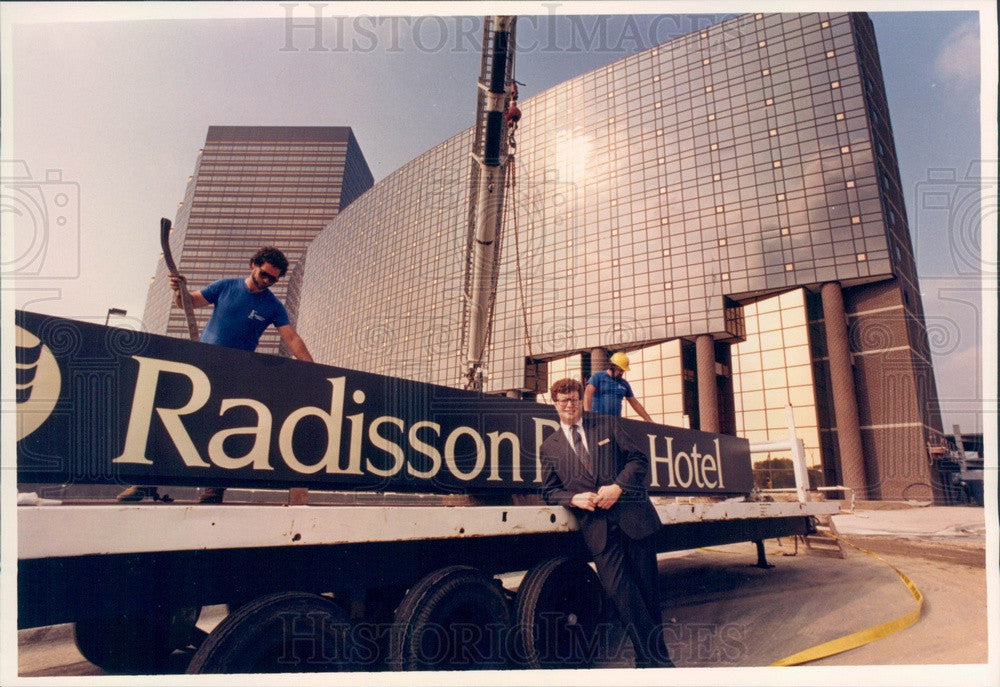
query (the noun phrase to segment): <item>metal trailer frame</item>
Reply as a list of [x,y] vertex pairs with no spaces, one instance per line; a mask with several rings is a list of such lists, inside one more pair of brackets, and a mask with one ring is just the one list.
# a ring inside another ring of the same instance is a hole
[[[589,559],[571,512],[559,506],[326,506],[134,504],[19,506],[18,511],[18,628],[28,628],[116,614],[140,613],[151,609],[231,603],[282,590],[329,592],[357,603],[371,590],[405,587],[428,572],[446,565],[471,565],[490,575],[526,570],[545,559],[562,555]],[[810,533],[812,517],[837,513],[839,502],[749,502],[735,500],[712,503],[676,503],[655,505],[663,526],[657,538],[658,551],[663,552]]]

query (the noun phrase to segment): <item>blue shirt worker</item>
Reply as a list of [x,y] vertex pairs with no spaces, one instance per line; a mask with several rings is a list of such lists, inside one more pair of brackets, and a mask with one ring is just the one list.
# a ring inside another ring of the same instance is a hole
[[620,416],[622,409],[622,400],[626,399],[635,412],[644,420],[648,422],[654,422],[641,403],[635,396],[630,385],[624,378],[623,374],[629,370],[629,361],[627,355],[623,352],[616,352],[609,359],[610,365],[608,370],[594,373],[588,381],[584,392],[583,403],[583,410],[609,415]]
[[[287,272],[288,261],[282,252],[276,248],[266,247],[260,249],[250,260],[250,274],[246,277],[219,280],[198,291],[190,292],[193,308],[214,305],[212,314],[200,337],[202,342],[251,351],[255,350],[262,334],[272,324],[276,327],[284,343],[297,359],[312,362],[312,358],[304,342],[291,324],[286,309],[269,289]],[[183,276],[170,275],[170,286],[176,292],[175,299],[180,304],[179,290],[186,281]]]
[[[265,247],[258,250],[249,260],[250,272],[247,277],[217,280],[200,291],[189,292],[193,308],[214,305],[212,314],[200,337],[201,342],[254,352],[263,333],[273,323],[288,348],[297,359],[314,362],[305,344],[291,324],[285,307],[269,289],[287,272],[288,260],[280,250],[272,247]],[[139,501],[148,496],[155,500],[172,501],[168,496],[160,496],[156,487],[130,486],[116,497],[119,502]],[[222,503],[225,487],[207,487],[199,499],[200,503]],[[170,275],[170,286],[175,292],[175,302],[181,306],[180,289],[187,286],[183,275]]]

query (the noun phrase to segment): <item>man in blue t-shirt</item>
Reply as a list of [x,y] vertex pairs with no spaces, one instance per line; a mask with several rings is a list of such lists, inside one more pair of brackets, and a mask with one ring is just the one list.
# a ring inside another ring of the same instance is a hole
[[609,357],[610,364],[607,371],[600,371],[593,374],[588,381],[583,395],[583,410],[620,417],[622,409],[622,400],[626,399],[635,412],[644,420],[648,422],[654,422],[643,406],[635,396],[629,383],[623,378],[624,372],[628,371],[629,363],[628,358],[624,352],[618,352]]
[[[285,307],[269,289],[287,272],[288,260],[279,249],[264,246],[249,259],[250,273],[246,278],[232,278],[215,281],[199,291],[189,292],[193,307],[214,306],[212,314],[200,337],[203,342],[254,352],[263,333],[273,323],[288,348],[297,359],[312,362],[312,358],[303,340],[291,324]],[[156,500],[171,501],[168,496],[160,496],[156,487],[130,486],[116,497],[120,501],[139,501],[148,496]],[[221,503],[225,489],[220,487],[207,487],[198,501],[202,503]],[[180,306],[180,288],[186,287],[186,279],[181,275],[170,275],[170,286],[175,292],[175,303]]]
[[[212,314],[200,337],[202,342],[251,351],[256,349],[259,339],[268,326],[274,325],[288,348],[297,359],[313,362],[304,342],[291,324],[286,309],[269,288],[287,272],[288,262],[283,253],[276,248],[266,247],[260,249],[250,260],[250,273],[247,277],[218,280],[201,290],[190,293],[193,308],[215,305]],[[180,288],[186,281],[183,276],[170,275],[170,285],[176,292],[175,299],[180,304]]]

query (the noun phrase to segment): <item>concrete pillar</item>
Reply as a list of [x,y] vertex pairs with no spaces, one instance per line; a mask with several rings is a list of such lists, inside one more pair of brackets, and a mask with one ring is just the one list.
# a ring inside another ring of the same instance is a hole
[[695,339],[696,355],[696,370],[699,406],[699,428],[703,431],[719,433],[721,429],[718,392],[716,376],[716,366],[714,338],[710,335],[700,335]]
[[603,348],[595,348],[590,351],[591,367],[591,374],[601,371],[607,370],[609,366],[609,356],[607,350]]
[[825,335],[829,359],[830,381],[834,404],[834,409],[843,485],[854,489],[860,498],[869,498],[861,438],[855,386],[842,291],[839,283],[832,282],[822,285],[821,294],[825,325]]

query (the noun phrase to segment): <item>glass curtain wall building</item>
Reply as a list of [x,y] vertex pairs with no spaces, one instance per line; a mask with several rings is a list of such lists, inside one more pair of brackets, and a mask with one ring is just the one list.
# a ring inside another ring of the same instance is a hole
[[[373,177],[349,127],[257,127],[211,126],[175,218],[170,250],[193,291],[224,277],[244,277],[249,273],[248,260],[259,247],[270,244],[282,250],[290,261],[289,274],[272,288],[281,301],[286,301],[288,285],[310,242],[332,218],[373,185]],[[182,337],[189,336],[182,310],[173,306],[165,264],[160,260],[148,293],[144,321],[146,331]],[[261,338],[258,352],[279,353],[280,338],[272,327]],[[207,323],[211,308],[195,310],[200,329]]]
[[[509,188],[497,298],[487,363],[487,391],[514,394],[544,393],[547,382],[567,372],[586,378],[615,350],[627,350],[635,363],[628,377],[655,420],[773,440],[788,433],[789,404],[817,482],[851,487],[859,498],[929,498],[940,494],[938,477],[929,465],[927,442],[941,440],[941,428],[927,339],[873,27],[866,14],[748,14],[687,35],[575,78],[520,103],[523,115],[517,134],[515,187]],[[462,384],[463,292],[472,130],[456,135],[393,173],[337,217],[314,241],[306,257],[298,327],[321,362],[454,386]]]

